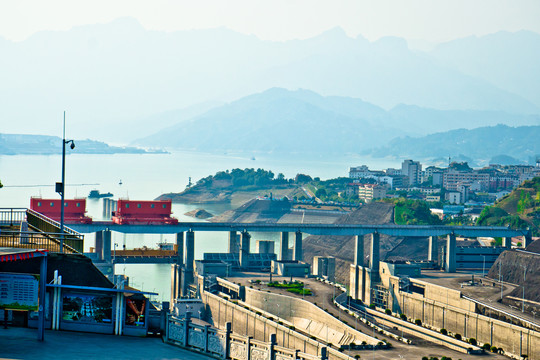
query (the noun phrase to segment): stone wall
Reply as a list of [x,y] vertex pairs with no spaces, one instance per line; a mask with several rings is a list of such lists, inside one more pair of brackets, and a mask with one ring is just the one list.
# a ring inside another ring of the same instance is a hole
[[182,347],[192,351],[202,353],[220,359],[247,360],[291,360],[295,359],[304,360],[328,360],[325,347],[321,352],[321,356],[315,356],[303,353],[298,350],[291,350],[277,345],[276,336],[271,334],[269,342],[255,340],[249,336],[243,336],[235,334],[231,331],[232,327],[231,323],[227,323],[225,330],[220,330],[207,325],[203,326],[192,323],[189,315],[185,319],[180,319],[169,315],[167,319],[167,326],[164,341],[170,344]]
[[215,295],[207,292],[203,292],[202,297],[203,301],[206,305],[206,312],[213,324],[220,329],[224,329],[230,322],[231,330],[234,334],[241,334],[249,337],[255,341],[264,342],[271,338],[271,336],[275,336],[277,346],[287,349],[298,351],[303,356],[320,358],[327,356],[329,360],[351,360],[354,359],[332,348],[328,348],[322,343],[310,337],[296,331],[294,327],[283,324],[280,320],[264,317],[261,312],[252,311],[244,307]]

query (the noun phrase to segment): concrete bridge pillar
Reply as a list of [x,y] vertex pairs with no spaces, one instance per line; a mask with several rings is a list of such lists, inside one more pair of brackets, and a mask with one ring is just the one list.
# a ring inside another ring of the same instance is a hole
[[380,278],[379,273],[380,263],[379,265],[380,259],[380,235],[377,231],[371,234],[371,242],[370,265],[370,270],[371,276],[370,283],[372,284],[379,281]]
[[248,261],[250,250],[250,240],[251,236],[247,231],[243,231],[241,234],[241,239],[240,260],[240,267],[243,268],[247,268],[248,266]]
[[182,267],[178,264],[171,264],[171,295],[170,300],[171,308],[173,308],[175,299],[181,297],[181,287],[182,283],[181,278]]
[[302,237],[302,233],[300,231],[296,231],[295,236],[294,256],[294,260],[298,261],[302,261],[303,259]]
[[511,249],[512,239],[512,237],[504,237],[503,239],[502,246],[508,249]]
[[97,231],[95,234],[95,252],[97,256],[97,259],[102,261],[103,259],[103,232],[101,231]]
[[532,234],[529,230],[527,234],[523,236],[522,247],[525,248],[533,242],[532,239]]
[[289,260],[289,254],[288,256],[289,250],[289,233],[287,232],[282,232],[281,234],[279,250],[279,260]]
[[240,250],[240,244],[237,232],[235,231],[229,231],[228,251],[228,253],[238,253]]
[[188,286],[193,283],[194,277],[193,270],[194,272],[194,233],[191,229],[186,233],[185,252],[185,263],[183,268],[182,285],[182,295],[186,296],[188,292]]
[[364,235],[359,235],[355,236],[355,244],[354,261],[354,265],[357,266],[364,266]]
[[436,236],[430,236],[429,238],[428,251],[428,260],[431,261],[435,262],[436,266],[438,263],[438,237]]
[[176,234],[176,245],[177,251],[176,264],[177,264],[181,267],[183,266],[184,248],[184,234],[185,233],[181,232]]
[[454,233],[452,233],[447,236],[446,251],[445,271],[451,273],[456,272],[456,237]]
[[111,261],[111,231],[109,230],[103,230],[102,233],[103,244],[102,253],[102,257],[105,262],[110,263]]

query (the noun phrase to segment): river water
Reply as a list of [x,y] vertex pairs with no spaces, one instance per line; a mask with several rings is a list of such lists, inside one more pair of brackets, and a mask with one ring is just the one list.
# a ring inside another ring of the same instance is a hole
[[[400,160],[376,159],[356,155],[336,156],[276,155],[272,154],[259,155],[213,154],[190,152],[176,152],[168,154],[145,154],[77,155],[75,150],[66,157],[66,198],[86,197],[91,189],[114,193],[114,199],[123,198],[146,200],[154,199],[163,193],[180,192],[185,189],[190,177],[193,182],[222,170],[237,168],[260,168],[273,171],[276,175],[281,172],[288,178],[300,173],[323,179],[347,176],[349,167],[365,164],[374,170],[400,166]],[[54,191],[54,183],[61,181],[61,156],[0,156],[0,179],[4,186],[0,191],[0,207],[29,207],[31,197],[60,198]],[[117,263],[115,271],[130,277],[130,285],[148,291],[158,292],[156,299],[168,300],[170,293],[170,264],[125,265]],[[174,235],[126,235],[113,232],[112,239],[117,248],[134,248],[143,246],[154,247],[160,241],[174,242]],[[224,252],[227,248],[227,233],[195,233],[195,259],[202,258],[203,252]],[[230,209],[229,204],[173,204],[173,216],[182,221],[198,221],[183,214],[200,206],[216,216]],[[103,219],[102,200],[87,199],[87,214],[96,220]],[[278,240],[279,234],[254,233],[251,244],[253,252],[256,240]],[[85,234],[85,251],[94,245],[94,234]]]

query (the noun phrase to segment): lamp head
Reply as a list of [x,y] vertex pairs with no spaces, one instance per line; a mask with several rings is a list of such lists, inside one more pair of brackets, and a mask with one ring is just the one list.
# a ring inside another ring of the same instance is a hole
[[70,147],[72,150],[75,148],[75,145],[73,141],[72,140]]

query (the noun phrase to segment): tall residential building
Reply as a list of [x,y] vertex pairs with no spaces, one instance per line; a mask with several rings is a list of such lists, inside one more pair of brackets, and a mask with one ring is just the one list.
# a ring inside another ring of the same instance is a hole
[[410,160],[404,160],[402,164],[402,175],[409,177],[409,186],[413,186],[419,184],[422,180],[422,166],[419,161],[415,161],[408,159]]

